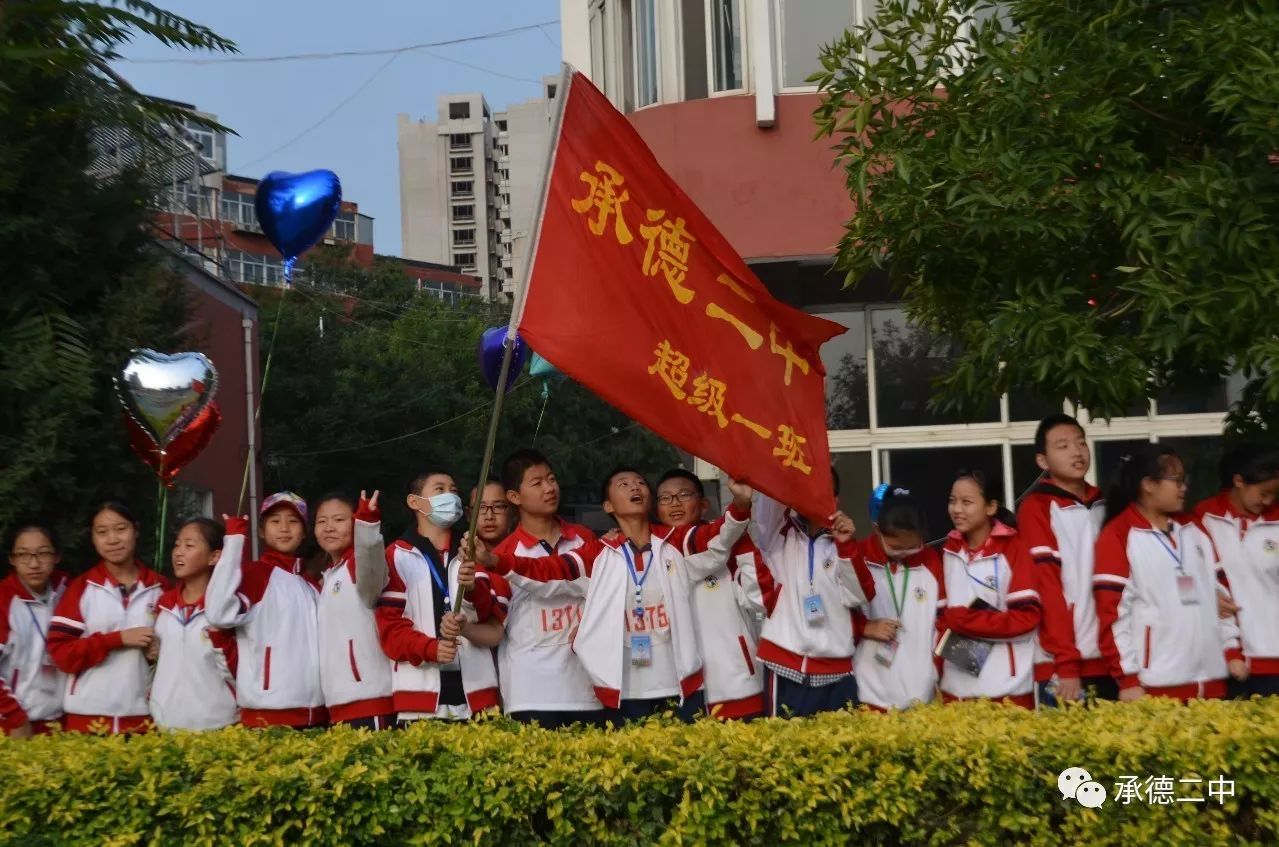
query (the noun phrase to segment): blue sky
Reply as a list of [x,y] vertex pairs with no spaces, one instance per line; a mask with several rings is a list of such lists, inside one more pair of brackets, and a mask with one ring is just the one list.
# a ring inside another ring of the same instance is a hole
[[[387,55],[251,64],[198,64],[119,62],[114,67],[143,92],[189,103],[213,114],[239,134],[227,142],[230,172],[258,178],[271,170],[302,171],[322,167],[334,170],[342,180],[344,195],[375,218],[375,250],[398,256],[401,247],[396,120],[398,112],[434,119],[438,94],[481,91],[495,110],[538,95],[540,76],[557,73],[560,59],[558,22],[541,29],[465,44],[404,53],[389,63]],[[209,27],[238,43],[242,56],[259,57],[315,52],[382,49],[483,34],[558,19],[558,0],[367,0],[341,3],[330,0],[218,0],[160,0],[161,6]],[[216,56],[178,52],[151,41],[140,41],[121,51],[127,59],[204,59]],[[272,152],[315,123],[354,93],[354,97],[320,126],[278,152]]]

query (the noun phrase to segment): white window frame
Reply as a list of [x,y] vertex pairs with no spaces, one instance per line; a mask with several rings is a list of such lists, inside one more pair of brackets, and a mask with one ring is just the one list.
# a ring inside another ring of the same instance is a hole
[[748,47],[750,35],[749,30],[749,8],[750,0],[739,0],[739,59],[741,67],[741,87],[715,91],[715,77],[717,64],[715,52],[715,24],[713,12],[713,5],[724,0],[704,0],[704,12],[706,24],[706,41],[708,98],[742,95],[753,90],[751,67]]
[[[660,23],[663,4],[658,0],[632,0],[630,26],[633,68],[633,90],[632,94],[636,111],[663,103],[663,88],[662,81],[663,71],[661,27]],[[638,12],[640,3],[649,4],[652,12],[651,18],[653,38],[653,72],[654,88],[652,101],[642,103],[640,94],[641,88]]]

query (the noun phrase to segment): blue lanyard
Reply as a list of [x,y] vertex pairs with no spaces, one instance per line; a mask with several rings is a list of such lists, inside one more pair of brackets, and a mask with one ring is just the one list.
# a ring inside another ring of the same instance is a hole
[[40,636],[42,641],[45,644],[46,652],[48,647],[47,642],[47,638],[40,626],[38,620],[33,611],[30,604],[23,601],[31,618],[33,625]]
[[442,578],[431,556],[424,554],[432,579],[443,595],[443,601],[447,611],[451,611],[452,607],[450,595],[447,584]]
[[1173,559],[1177,566],[1178,571],[1184,573],[1184,568],[1183,559],[1165,539],[1164,534],[1158,530],[1154,530],[1157,539],[1161,545]]
[[997,596],[999,592],[999,569],[998,565],[1000,557],[997,553],[994,558],[994,563],[993,586],[976,577],[969,571],[968,567],[971,562],[966,560],[966,565],[965,569],[968,577],[982,587],[988,589],[993,588]]
[[622,543],[622,550],[631,579],[635,587],[635,605],[633,611],[638,620],[644,616],[643,599],[643,587],[652,571],[653,558],[654,552],[650,549],[647,561],[644,568],[642,578],[638,575],[630,549],[630,541]]
[[813,587],[815,574],[815,547],[816,537],[809,537],[808,542],[808,578],[810,589]]

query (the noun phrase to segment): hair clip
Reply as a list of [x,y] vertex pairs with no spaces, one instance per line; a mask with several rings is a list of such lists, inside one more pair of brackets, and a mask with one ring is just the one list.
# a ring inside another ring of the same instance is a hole
[[868,511],[872,522],[877,521],[884,502],[892,487],[887,483],[882,483],[874,488],[870,499]]

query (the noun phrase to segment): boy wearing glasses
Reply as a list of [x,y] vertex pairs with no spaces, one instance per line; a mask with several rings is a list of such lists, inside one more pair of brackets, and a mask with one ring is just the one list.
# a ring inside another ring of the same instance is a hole
[[506,497],[505,489],[500,479],[490,477],[480,492],[473,488],[471,494],[472,509],[478,509],[477,536],[491,550],[504,540],[511,532],[511,506]]
[[[762,669],[756,664],[757,628],[742,580],[757,573],[754,561],[757,551],[748,538],[742,537],[718,569],[693,584],[690,595],[694,629],[701,654],[704,658],[705,696],[709,714],[722,719],[747,719],[762,716],[764,709]],[[676,543],[686,557],[695,554],[702,527],[710,527],[704,516],[709,505],[702,481],[686,469],[672,469],[662,476],[657,487],[656,508],[659,521],[672,529],[667,540]],[[739,560],[749,566],[738,569]]]
[[52,612],[69,582],[67,575],[54,570],[61,557],[52,528],[36,524],[18,526],[10,538],[9,559],[12,571],[0,584],[0,725],[11,737],[28,737],[34,733],[48,733],[50,724],[62,717],[65,676],[54,666],[47,649],[47,633]]

